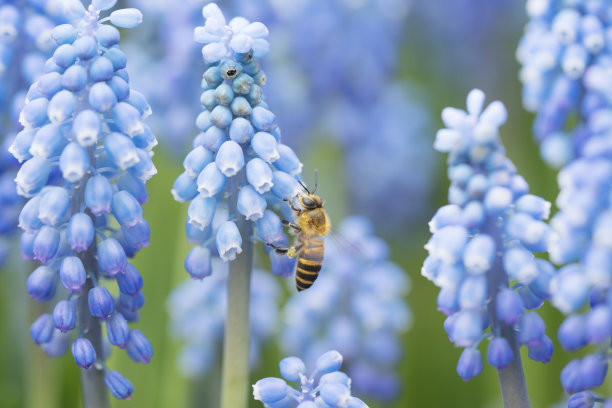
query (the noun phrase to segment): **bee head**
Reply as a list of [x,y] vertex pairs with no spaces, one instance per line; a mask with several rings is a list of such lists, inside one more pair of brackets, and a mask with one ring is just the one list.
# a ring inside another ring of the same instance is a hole
[[312,210],[318,208],[323,208],[323,200],[318,196],[314,194],[308,193],[306,194],[298,194],[298,201],[301,207],[306,210]]

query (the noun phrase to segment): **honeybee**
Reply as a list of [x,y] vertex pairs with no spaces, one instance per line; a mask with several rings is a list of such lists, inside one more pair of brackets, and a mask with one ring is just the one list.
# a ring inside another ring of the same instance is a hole
[[294,230],[297,234],[294,244],[290,247],[275,245],[267,242],[278,254],[294,257],[297,255],[297,262],[295,278],[297,290],[301,291],[310,288],[317,278],[322,266],[324,255],[324,237],[330,231],[330,222],[327,214],[323,207],[324,202],[320,197],[314,194],[317,188],[316,173],[315,175],[315,189],[311,192],[299,181],[298,181],[306,193],[298,193],[294,198],[298,204],[297,208],[293,200],[285,199],[296,216],[296,223],[286,220],[282,220],[283,224]]

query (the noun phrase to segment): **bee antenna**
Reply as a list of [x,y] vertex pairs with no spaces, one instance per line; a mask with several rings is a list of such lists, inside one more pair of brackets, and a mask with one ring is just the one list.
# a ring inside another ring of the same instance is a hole
[[312,194],[310,192],[303,183],[299,180],[297,180],[298,182],[308,194]]
[[316,168],[314,172],[315,174],[315,185],[314,189],[311,194],[314,194],[316,192],[318,184],[318,171]]

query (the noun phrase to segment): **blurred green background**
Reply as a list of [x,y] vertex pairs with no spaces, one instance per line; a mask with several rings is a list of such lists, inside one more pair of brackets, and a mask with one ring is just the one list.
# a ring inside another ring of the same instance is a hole
[[[407,29],[397,77],[415,82],[425,89],[439,128],[439,113],[444,106],[464,107],[466,92],[475,87],[483,88],[489,100],[501,99],[509,111],[509,121],[502,129],[502,136],[509,156],[529,183],[532,191],[554,203],[557,192],[555,173],[543,164],[531,135],[532,116],[522,108],[517,74],[519,67],[513,56],[526,21],[523,2],[492,0],[482,2],[483,18],[473,17],[478,27],[467,27],[477,33],[477,41],[452,32],[442,34],[418,13],[411,13],[406,21]],[[135,390],[131,401],[112,400],[113,407],[215,407],[218,382],[212,375],[199,381],[187,381],[177,369],[175,361],[180,344],[169,334],[165,300],[173,287],[188,276],[183,268],[183,260],[189,249],[183,231],[186,207],[173,201],[170,192],[175,177],[182,171],[180,159],[165,151],[163,145],[157,147],[154,161],[159,173],[148,183],[149,199],[143,210],[151,228],[151,243],[136,256],[134,263],[144,277],[146,301],[137,327],[150,338],[155,355],[148,366],[133,363],[124,352],[115,348],[108,365],[122,372],[134,384]],[[444,315],[436,311],[437,287],[420,276],[421,265],[426,255],[423,246],[429,237],[427,222],[438,207],[445,204],[448,185],[444,163],[445,158],[440,157],[434,197],[400,197],[408,205],[416,199],[430,200],[430,211],[418,225],[405,228],[400,235],[385,236],[392,248],[392,257],[412,278],[412,289],[407,299],[414,315],[414,325],[404,336],[404,357],[398,366],[402,376],[403,390],[399,399],[388,407],[500,407],[501,401],[496,371],[486,364],[482,374],[465,384],[454,371],[460,352],[449,342],[443,328]],[[29,339],[28,326],[44,308],[27,297],[25,281],[34,265],[21,262],[16,248],[11,264],[0,275],[0,407],[76,407],[81,405],[78,369],[69,355],[51,360]],[[319,172],[321,197],[325,197],[332,222],[336,224],[350,211],[343,189],[336,187],[346,185],[342,167],[343,151],[332,142],[318,141],[298,153],[304,163],[304,174],[310,174],[316,167]],[[532,407],[548,407],[563,400],[563,392],[559,383],[559,371],[573,357],[562,351],[556,341],[554,359],[546,365],[523,358]],[[282,357],[273,343],[264,347],[262,363],[252,374],[253,383],[261,377],[278,375],[277,363]],[[563,317],[558,312],[546,304],[540,312],[547,324],[547,334],[555,341],[557,328]],[[500,7],[493,16],[494,21],[484,20],[484,13],[492,6]],[[455,55],[463,55],[467,59],[459,64],[453,60]],[[433,142],[434,133],[422,136]],[[251,407],[261,407],[260,403],[252,400]],[[435,1],[439,7],[444,7],[444,1]]]

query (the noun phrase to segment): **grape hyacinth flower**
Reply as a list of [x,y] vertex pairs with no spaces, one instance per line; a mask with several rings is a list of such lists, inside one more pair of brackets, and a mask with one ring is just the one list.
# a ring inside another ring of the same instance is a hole
[[[351,395],[351,378],[340,370],[344,357],[337,351],[333,350],[323,353],[316,361],[315,369],[308,377],[305,363],[298,357],[287,357],[280,361],[279,366],[282,379],[274,377],[269,377],[259,380],[253,386],[253,398],[263,403],[265,407],[308,408],[322,407],[331,408],[368,408],[367,404],[358,398]],[[300,383],[300,391],[288,385],[286,381]]]
[[[446,107],[442,113],[442,119],[447,128],[438,131],[434,145],[437,151],[448,152],[448,174],[451,181],[448,204],[438,210],[429,224],[433,236],[426,245],[429,255],[423,265],[422,274],[441,288],[437,301],[439,310],[448,316],[444,325],[449,338],[456,346],[464,348],[457,366],[457,372],[466,381],[480,373],[482,366],[479,344],[487,337],[491,339],[487,353],[487,362],[498,369],[504,406],[528,406],[528,400],[518,346],[527,345],[531,360],[546,362],[551,358],[553,345],[545,333],[545,323],[535,311],[549,296],[547,287],[556,270],[549,262],[534,257],[533,252],[547,251],[551,228],[541,220],[548,218],[550,204],[541,198],[528,193],[528,185],[505,154],[498,129],[507,119],[506,108],[497,100],[483,109],[485,96],[481,90],[472,90],[467,97],[467,111]],[[490,326],[490,332],[482,333]]]
[[389,260],[389,249],[385,242],[373,234],[373,226],[365,217],[352,216],[343,220],[337,229],[342,239],[336,242],[332,239],[327,241],[325,259],[317,282],[304,294],[300,293],[290,298],[285,306],[279,346],[287,354],[301,355],[308,364],[314,364],[320,354],[332,347],[338,350],[344,357],[346,372],[352,379],[352,388],[361,395],[384,401],[392,401],[401,390],[400,379],[395,371],[401,356],[401,341],[399,337],[411,325],[411,313],[404,299],[410,285],[409,278],[401,268]]
[[612,13],[604,0],[564,2],[531,0],[526,3],[530,20],[517,50],[517,57],[521,64],[520,78],[523,83],[523,104],[526,109],[536,113],[533,129],[535,137],[541,146],[541,154],[544,160],[553,167],[560,168],[576,157],[582,156],[587,148],[584,143],[591,133],[599,133],[612,103],[612,87],[610,87],[612,59],[611,48],[606,45],[612,25]]
[[[138,309],[143,306],[142,277],[127,259],[149,243],[149,228],[140,208],[147,198],[145,183],[156,171],[151,159],[151,150],[157,141],[143,119],[151,112],[143,96],[130,88],[125,55],[118,46],[120,35],[116,27],[131,28],[140,24],[143,15],[136,9],[121,9],[100,20],[100,13],[114,7],[115,1],[94,0],[87,10],[78,2],[64,2],[66,18],[74,23],[56,26],[50,33],[56,45],[52,56],[44,64],[45,72],[29,89],[19,120],[24,129],[16,136],[9,150],[23,164],[15,178],[18,193],[29,199],[19,215],[19,226],[24,230],[20,246],[25,259],[37,259],[42,264],[28,277],[27,286],[30,296],[38,301],[52,300],[56,294],[62,299],[56,304],[53,315],[43,315],[31,327],[30,334],[37,344],[46,344],[53,340],[53,331],[69,332],[78,328],[71,350],[76,363],[82,368],[84,406],[109,405],[104,383],[116,398],[130,398],[133,387],[120,373],[108,370],[104,364],[105,354],[102,349],[102,322],[106,327],[106,334],[110,343],[125,349],[134,361],[145,363],[152,357],[151,344],[138,330],[130,330],[128,323],[138,319]],[[115,299],[101,280],[116,281],[119,291]]]
[[292,149],[280,143],[280,134],[275,115],[268,108],[261,90],[266,78],[257,60],[268,52],[267,29],[265,25],[238,17],[227,22],[218,6],[212,3],[203,7],[204,25],[194,29],[194,41],[203,44],[202,54],[206,67],[202,82],[203,91],[200,100],[204,109],[196,118],[196,126],[202,132],[193,140],[193,148],[183,161],[184,171],[175,182],[171,193],[178,202],[189,202],[187,226],[187,237],[196,244],[185,259],[185,267],[194,279],[201,279],[211,274],[211,256],[217,256],[225,262],[231,261],[228,282],[228,307],[224,349],[221,405],[225,408],[245,407],[248,400],[249,286],[253,255],[251,240],[255,223],[258,237],[265,243],[285,244],[287,240],[278,216],[267,207],[278,205],[288,209],[282,199],[290,200],[301,190],[296,177],[301,171],[302,165]]
[[[203,376],[211,372],[221,361],[217,358],[221,353],[222,341],[227,309],[227,293],[222,289],[227,285],[228,265],[215,259],[215,273],[205,280],[188,279],[177,286],[170,295],[167,308],[169,313],[172,333],[183,342],[177,361],[180,370],[186,377],[194,378]],[[251,366],[257,365],[262,345],[270,341],[275,332],[278,322],[280,288],[276,280],[263,270],[253,269],[250,309],[252,318],[250,322],[250,352]]]

